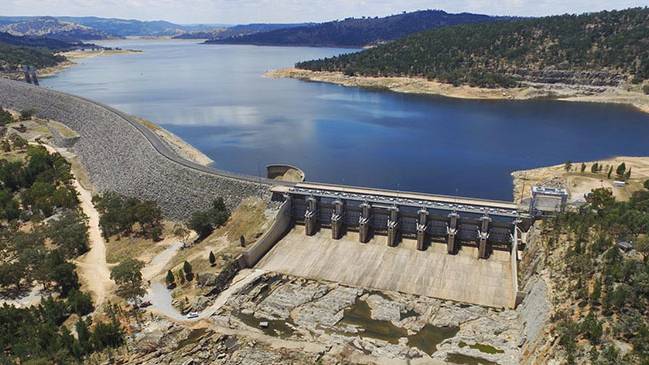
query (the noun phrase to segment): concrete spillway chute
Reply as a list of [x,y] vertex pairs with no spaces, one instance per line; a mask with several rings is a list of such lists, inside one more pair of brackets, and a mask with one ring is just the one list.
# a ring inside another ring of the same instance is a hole
[[456,252],[455,242],[458,231],[457,226],[458,228],[458,222],[460,217],[457,212],[453,212],[448,215],[449,221],[447,225],[447,250],[448,254],[455,254]]
[[398,242],[399,218],[399,209],[397,206],[393,206],[388,209],[389,213],[389,218],[387,224],[388,246],[392,247],[396,246]]

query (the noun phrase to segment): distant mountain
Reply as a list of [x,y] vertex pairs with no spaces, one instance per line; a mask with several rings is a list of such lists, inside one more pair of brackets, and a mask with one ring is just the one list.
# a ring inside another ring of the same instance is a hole
[[416,34],[409,37],[358,53],[296,64],[298,68],[316,71],[339,71],[351,75],[376,76],[400,76],[421,77],[457,85],[464,84],[485,87],[512,87],[523,81],[546,83],[558,83],[614,86],[629,80],[638,83],[649,79],[649,8],[637,8],[619,11],[608,11],[578,15],[565,15],[494,23],[468,24],[432,30]]
[[224,39],[234,37],[238,37],[257,33],[273,31],[273,30],[312,26],[316,24],[312,23],[300,23],[278,24],[268,24],[261,23],[257,24],[252,24],[238,25],[213,29],[209,31],[205,31],[191,32],[179,35],[173,38],[184,39]]
[[503,18],[467,13],[451,14],[438,10],[426,10],[378,18],[349,18],[344,20],[271,31],[208,41],[205,43],[271,45],[361,47],[379,44],[401,38],[410,34],[429,29],[451,25],[495,21]]
[[140,36],[171,36],[190,31],[190,29],[196,29],[189,26],[184,26],[165,21],[144,21],[129,19],[103,18],[94,17],[57,17],[61,20],[71,22],[95,29],[115,37]]
[[0,32],[5,32],[17,36],[28,36],[45,37],[65,41],[72,41],[72,42],[84,40],[103,39],[107,38],[108,34],[89,27],[74,23],[62,21],[52,17],[38,17],[34,18],[27,18],[20,21],[0,26]]

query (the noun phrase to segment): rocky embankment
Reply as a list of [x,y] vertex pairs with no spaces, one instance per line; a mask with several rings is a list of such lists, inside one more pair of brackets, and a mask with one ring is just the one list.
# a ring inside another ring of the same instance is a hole
[[264,75],[273,78],[291,78],[308,81],[331,83],[349,87],[358,87],[372,89],[386,90],[403,93],[438,95],[464,99],[511,100],[553,99],[566,101],[612,103],[631,105],[649,114],[649,96],[643,93],[640,85],[623,85],[620,78],[604,72],[600,73],[592,72],[568,73],[564,71],[534,71],[518,70],[523,81],[520,88],[482,88],[463,85],[457,86],[428,80],[424,78],[406,77],[383,77],[349,76],[339,72],[317,72],[293,68],[270,71]]
[[268,186],[256,181],[199,171],[177,163],[160,154],[138,129],[115,113],[97,104],[65,94],[6,79],[0,79],[0,105],[15,110],[33,109],[40,118],[59,121],[79,134],[80,138],[73,148],[88,173],[93,184],[99,192],[106,191],[115,191],[122,194],[156,201],[162,208],[166,216],[172,219],[186,219],[194,211],[208,208],[212,200],[218,196],[223,197],[228,205],[234,209],[245,197],[262,195],[267,193]]

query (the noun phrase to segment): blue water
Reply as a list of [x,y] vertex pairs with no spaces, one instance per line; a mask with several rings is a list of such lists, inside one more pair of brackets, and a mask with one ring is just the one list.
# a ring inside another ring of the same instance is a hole
[[201,45],[191,41],[160,41],[122,40],[110,42],[114,46],[142,49],[144,53],[85,59],[81,64],[42,82],[44,86],[85,96],[153,121],[172,131],[211,157],[219,168],[254,175],[263,175],[265,164],[286,163],[302,167],[308,180],[426,192],[511,200],[511,175],[512,171],[561,163],[567,160],[584,161],[601,159],[615,155],[649,155],[649,116],[626,106],[548,101],[475,101],[364,90],[296,80],[274,80],[261,77],[265,71],[293,65],[297,61],[330,56],[351,51],[346,49],[296,48],[217,45]]

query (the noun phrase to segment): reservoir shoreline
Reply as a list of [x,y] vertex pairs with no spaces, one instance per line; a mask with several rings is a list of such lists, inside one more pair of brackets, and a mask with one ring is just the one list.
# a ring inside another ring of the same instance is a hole
[[424,78],[404,77],[382,77],[348,76],[340,72],[312,71],[294,68],[284,68],[270,71],[265,73],[265,77],[277,79],[284,78],[290,78],[304,81],[319,82],[339,85],[347,87],[355,87],[373,90],[385,90],[398,93],[429,95],[434,95],[462,99],[487,100],[524,100],[545,99],[561,101],[604,103],[621,104],[632,106],[645,113],[649,113],[649,95],[617,87],[600,87],[577,85],[527,83],[526,87],[512,88],[482,88],[463,85],[459,86],[428,80]]

